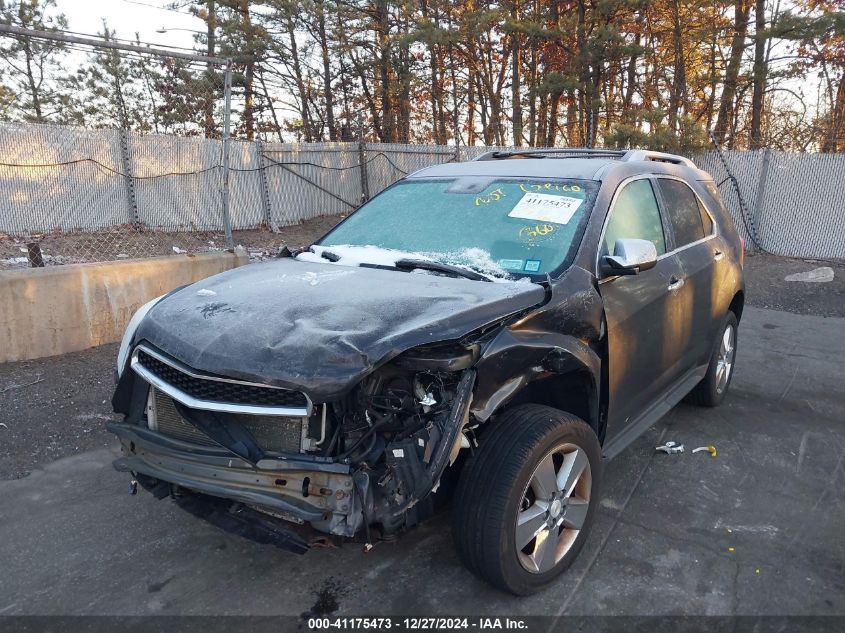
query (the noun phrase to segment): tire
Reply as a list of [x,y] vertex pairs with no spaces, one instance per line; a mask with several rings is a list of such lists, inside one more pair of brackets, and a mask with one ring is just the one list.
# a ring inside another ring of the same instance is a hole
[[[699,406],[712,407],[718,406],[723,400],[729,388],[734,372],[738,335],[738,322],[734,313],[730,310],[724,319],[718,335],[713,343],[710,360],[707,371],[704,377],[685,398],[686,402]],[[726,333],[729,327],[732,333],[732,339],[730,349],[726,360],[724,355],[726,339]],[[721,372],[727,361],[727,375],[726,380]]]
[[[456,547],[463,562],[474,574],[500,589],[518,595],[528,595],[541,590],[572,564],[582,547],[589,531],[599,499],[602,465],[599,442],[592,428],[575,416],[547,406],[527,404],[504,411],[481,438],[481,445],[464,466],[454,500],[453,533]],[[558,475],[580,471],[580,476],[568,479],[570,496],[556,487]],[[524,540],[537,534],[519,550],[516,539]],[[553,488],[552,494],[540,494]],[[522,522],[522,530],[518,526],[518,517]]]

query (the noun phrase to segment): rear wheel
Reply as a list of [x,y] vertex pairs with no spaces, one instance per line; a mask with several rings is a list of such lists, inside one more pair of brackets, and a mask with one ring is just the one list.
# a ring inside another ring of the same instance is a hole
[[547,585],[572,564],[586,539],[597,503],[602,468],[599,443],[593,430],[579,418],[550,407],[535,405],[521,405],[503,413],[483,437],[480,448],[465,465],[456,494],[453,531],[459,555],[472,572],[501,589],[520,595],[532,594]]
[[736,355],[738,324],[735,314],[729,311],[724,320],[719,335],[714,343],[710,361],[707,372],[702,380],[686,397],[687,402],[701,406],[714,407],[720,404],[728,390],[732,378]]

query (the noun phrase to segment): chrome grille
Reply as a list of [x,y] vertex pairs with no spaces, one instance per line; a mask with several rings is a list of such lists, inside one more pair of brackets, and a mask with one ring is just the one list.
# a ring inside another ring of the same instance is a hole
[[156,378],[186,395],[203,402],[216,402],[237,405],[265,407],[274,407],[307,408],[309,403],[305,394],[296,391],[235,381],[201,377],[178,369],[175,363],[165,362],[140,346],[136,351],[137,363]]
[[[268,452],[276,452],[299,453],[302,445],[303,427],[308,423],[306,418],[233,414],[220,414],[239,423],[252,435],[259,447]],[[199,429],[182,418],[178,412],[171,398],[157,389],[151,388],[154,411],[148,412],[151,427],[163,435],[202,446],[220,446]]]
[[165,393],[178,402],[194,409],[241,414],[292,417],[308,416],[311,412],[311,402],[305,394],[299,391],[199,373],[195,370],[161,353],[143,345],[139,345],[132,354],[132,370],[157,389]]

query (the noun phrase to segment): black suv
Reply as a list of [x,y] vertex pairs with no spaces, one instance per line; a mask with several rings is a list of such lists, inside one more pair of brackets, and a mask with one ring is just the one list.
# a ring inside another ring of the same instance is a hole
[[120,348],[114,410],[125,417],[108,428],[120,438],[123,454],[114,464],[160,498],[168,496],[217,524],[301,552],[310,547],[302,528],[371,543],[413,526],[451,498],[456,546],[469,569],[498,587],[521,595],[539,590],[573,562],[586,539],[599,498],[603,458],[611,458],[683,398],[706,407],[720,404],[730,384],[744,299],[743,247],[710,176],[682,157],[650,152],[569,149],[487,154],[474,161],[433,166],[409,175],[368,202],[306,250],[233,270],[177,290],[143,307],[132,319]]

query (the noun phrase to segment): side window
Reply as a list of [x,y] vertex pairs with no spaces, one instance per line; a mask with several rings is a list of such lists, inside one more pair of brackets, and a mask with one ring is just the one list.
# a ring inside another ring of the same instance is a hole
[[704,238],[705,233],[697,198],[690,188],[683,182],[666,178],[659,178],[658,182],[666,207],[666,211],[675,239],[675,249]]
[[701,219],[705,236],[710,236],[713,232],[713,224],[712,220],[705,207],[701,200],[697,200]]
[[665,253],[665,240],[657,203],[651,183],[648,179],[640,179],[627,184],[620,192],[611,211],[605,234],[605,252],[612,255],[617,239],[626,238],[634,238],[648,240],[654,243],[658,256]]

